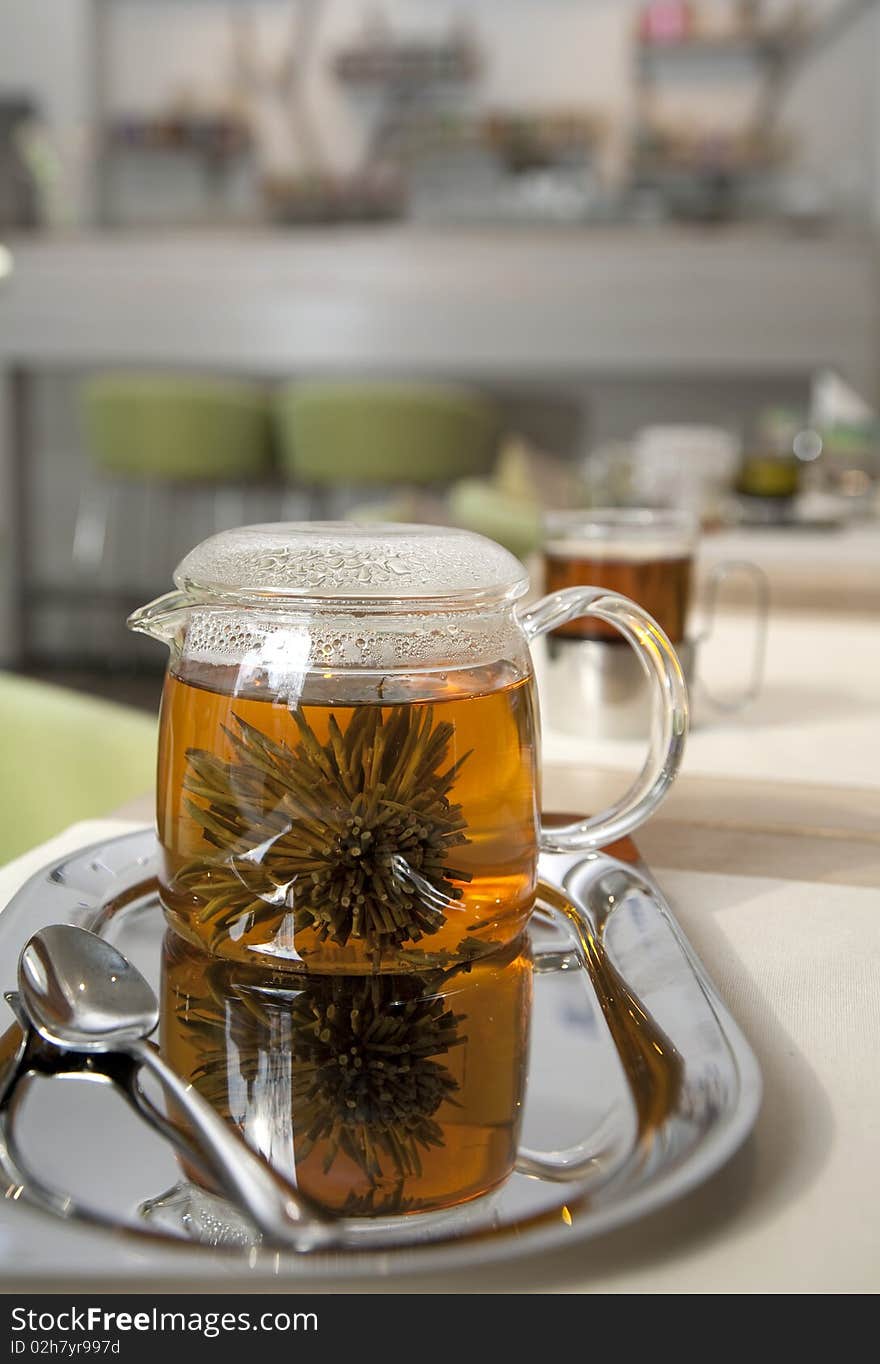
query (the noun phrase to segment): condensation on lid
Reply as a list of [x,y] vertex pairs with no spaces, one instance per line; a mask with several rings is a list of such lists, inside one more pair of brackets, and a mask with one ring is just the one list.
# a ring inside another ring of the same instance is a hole
[[487,538],[467,531],[440,527],[399,524],[358,525],[350,523],[295,522],[248,526],[222,532],[201,543],[184,558],[174,573],[174,582],[180,590],[243,599],[251,597],[284,599],[365,600],[467,599],[525,591],[528,579],[526,569],[511,553]]

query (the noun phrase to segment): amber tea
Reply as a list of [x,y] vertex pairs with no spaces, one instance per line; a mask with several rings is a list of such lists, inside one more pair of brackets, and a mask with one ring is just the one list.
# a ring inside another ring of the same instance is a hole
[[[545,546],[546,589],[549,593],[585,585],[603,588],[631,599],[654,618],[674,645],[685,639],[692,584],[693,551],[685,528],[670,514],[668,526],[660,513],[620,513],[583,513],[587,534],[580,534],[575,516],[558,517],[558,527],[551,526]],[[612,625],[589,615],[569,622],[553,631],[553,637],[598,640],[623,644],[623,637]],[[597,527],[607,534],[593,536],[588,532]]]
[[[502,665],[427,676],[345,679],[346,704],[335,703],[313,682],[309,699],[281,700],[256,679],[242,692],[236,671],[201,664],[168,676],[163,702],[158,825],[165,860],[160,892],[172,923],[185,937],[225,957],[290,967],[348,972],[405,969],[467,961],[510,942],[523,929],[535,892],[538,781],[533,683]],[[329,696],[339,684],[332,674],[321,680]]]
[[[548,550],[545,555],[546,589],[550,593],[573,586],[592,585],[626,596],[636,602],[655,619],[672,643],[679,643],[684,639],[691,587],[692,565],[690,557],[644,559],[632,558],[598,558],[590,555],[585,548],[583,552],[562,554]],[[622,636],[614,627],[594,617],[583,617],[559,627],[553,634],[562,637],[624,643]]]
[[287,1177],[325,1207],[352,1216],[414,1213],[451,1206],[475,1198],[501,1183],[511,1173],[516,1155],[524,1090],[531,997],[531,961],[521,942],[471,967],[425,974],[292,977],[211,957],[170,932],[166,937],[162,992],[162,1050],[170,1064]]

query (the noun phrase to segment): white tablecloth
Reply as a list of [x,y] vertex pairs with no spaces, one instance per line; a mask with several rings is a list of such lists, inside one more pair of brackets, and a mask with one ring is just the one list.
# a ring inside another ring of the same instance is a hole
[[[880,890],[661,869],[656,873],[684,927],[756,1051],[764,1074],[765,1098],[755,1135],[723,1171],[685,1200],[640,1223],[590,1243],[572,1242],[564,1251],[459,1274],[372,1282],[369,1291],[544,1292],[770,1291],[845,1292],[880,1290],[880,1071]],[[95,1236],[77,1266],[66,1261],[52,1224],[21,1216],[15,1205],[0,1205],[0,1275],[4,1284],[64,1287],[77,1275],[87,1283],[122,1282],[132,1288],[213,1286],[209,1277],[176,1261],[147,1258],[135,1269],[121,1265],[114,1240]],[[127,822],[84,823],[0,871],[0,903],[4,904],[24,878],[62,852],[131,827]],[[228,1269],[216,1287],[285,1287],[230,1275]]]
[[[880,606],[880,523],[876,519],[851,524],[835,532],[819,529],[740,528],[702,536],[698,559],[698,571],[703,576],[717,564],[734,559],[746,559],[758,564],[768,576],[776,601],[800,608],[826,606],[834,611],[877,610]],[[745,591],[745,584],[730,583],[727,591]]]
[[[694,722],[683,767],[684,774],[880,789],[880,619],[773,613],[770,620],[765,685],[757,702],[742,715],[731,717],[714,713],[697,686],[694,701]],[[713,691],[726,694],[747,677],[754,624],[746,614],[720,615],[714,638],[700,650],[698,671]],[[643,761],[644,743],[633,740],[588,741],[560,733],[553,725],[554,715],[544,708],[544,756],[549,763],[588,765],[635,772]]]

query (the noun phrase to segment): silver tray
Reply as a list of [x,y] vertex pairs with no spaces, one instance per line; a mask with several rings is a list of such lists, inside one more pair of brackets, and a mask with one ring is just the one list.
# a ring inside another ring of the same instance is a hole
[[[93,1209],[108,1225],[98,1230],[75,1219],[57,1220],[28,1205],[29,1189],[11,1184],[0,1204],[0,1275],[78,1268],[140,1278],[190,1272],[207,1277],[269,1272],[297,1281],[375,1276],[474,1264],[542,1251],[596,1235],[645,1215],[703,1182],[732,1155],[755,1124],[762,1086],[755,1058],[630,843],[607,854],[541,857],[541,899],[530,929],[534,959],[534,994],[522,1141],[517,1168],[500,1189],[453,1210],[349,1221],[362,1250],[286,1256],[265,1252],[219,1201],[202,1197],[194,1212],[173,1153],[133,1116],[110,1087],[76,1078],[32,1080],[16,1118],[16,1139],[36,1177]],[[163,919],[156,892],[157,849],[153,833],[143,829],[91,846],[49,866],[25,883],[0,916],[0,988],[13,989],[18,952],[29,935],[48,922],[76,922],[108,936],[158,985]],[[581,910],[580,928],[566,907],[573,903]],[[550,1151],[552,1169],[532,1155]]]

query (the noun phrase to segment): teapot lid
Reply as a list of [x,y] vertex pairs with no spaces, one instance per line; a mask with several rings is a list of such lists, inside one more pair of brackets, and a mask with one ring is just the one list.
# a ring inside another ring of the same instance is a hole
[[181,561],[174,574],[175,585],[184,592],[230,600],[275,599],[320,600],[324,602],[446,600],[474,601],[478,599],[521,595],[528,586],[528,575],[522,563],[500,545],[480,535],[459,529],[415,524],[359,524],[342,522],[294,522],[252,525],[222,532],[202,542]]

